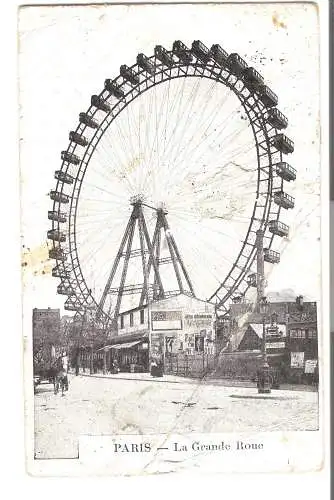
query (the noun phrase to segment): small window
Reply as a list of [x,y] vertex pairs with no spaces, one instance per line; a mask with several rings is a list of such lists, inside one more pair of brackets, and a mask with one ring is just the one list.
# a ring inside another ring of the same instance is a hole
[[130,314],[130,326],[132,327],[134,323],[134,316],[132,311]]
[[124,317],[125,316],[121,315],[120,320],[120,326],[122,330],[124,327]]
[[290,338],[297,338],[297,330],[293,329],[291,329],[290,332]]
[[305,339],[306,337],[306,330],[302,329],[293,329],[291,330],[290,331],[290,337],[293,338],[300,338]]
[[144,309],[140,310],[140,324],[144,324],[144,310],[142,310]]
[[312,328],[308,330],[308,338],[316,339],[317,337],[317,330],[313,328]]

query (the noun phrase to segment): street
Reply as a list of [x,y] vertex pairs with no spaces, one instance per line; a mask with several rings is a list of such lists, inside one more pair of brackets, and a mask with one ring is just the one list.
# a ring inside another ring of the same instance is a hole
[[78,437],[85,434],[100,435],[125,434],[137,434],[209,432],[278,431],[315,430],[318,426],[318,396],[316,392],[280,390],[273,391],[268,395],[258,395],[256,388],[226,387],[196,382],[188,383],[179,378],[179,383],[155,381],[77,376],[70,375],[69,391],[63,397],[59,394],[54,396],[52,384],[40,384],[35,395],[35,458],[78,458]]

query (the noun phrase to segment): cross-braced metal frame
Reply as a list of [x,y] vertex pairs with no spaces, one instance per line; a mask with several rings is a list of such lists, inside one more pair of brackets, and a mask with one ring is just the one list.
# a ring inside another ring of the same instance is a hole
[[[269,262],[278,262],[277,252],[270,250],[275,236],[287,236],[288,227],[279,221],[281,208],[293,207],[295,201],[284,192],[284,181],[295,180],[295,169],[290,169],[290,178],[278,170],[277,165],[285,165],[282,154],[293,152],[293,146],[286,148],[287,138],[279,132],[286,127],[289,121],[276,108],[277,102],[269,102],[263,98],[262,86],[249,85],[245,72],[236,71],[233,61],[237,53],[219,60],[214,55],[213,48],[207,51],[207,57],[199,56],[194,47],[195,41],[191,49],[175,50],[169,51],[156,47],[155,54],[150,57],[144,56],[119,76],[113,80],[107,80],[104,88],[98,96],[93,96],[91,105],[86,112],[80,115],[80,122],[75,131],[71,132],[68,148],[63,154],[63,162],[60,171],[56,172],[57,184],[53,196],[52,223],[53,241],[49,256],[57,261],[52,275],[62,279],[57,291],[68,296],[64,309],[76,311],[79,315],[88,308],[98,308],[101,303],[93,296],[86,282],[78,254],[76,236],[76,223],[78,202],[81,188],[91,158],[104,133],[116,117],[134,100],[153,87],[169,80],[180,78],[198,78],[214,80],[231,89],[240,102],[247,116],[253,133],[257,157],[257,184],[254,203],[247,232],[234,263],[218,288],[209,298],[218,308],[226,312],[230,301],[244,295],[251,285],[248,277],[253,272],[256,254],[256,232],[260,229],[264,229],[264,245],[268,252],[272,252]],[[159,238],[158,233],[153,238],[152,245],[157,263],[159,248]],[[162,289],[158,281],[159,274],[154,268],[156,288],[160,294]],[[60,234],[65,223],[67,228],[64,242]],[[282,117],[281,121],[273,118],[273,109]],[[87,130],[95,131],[90,139],[84,135]],[[66,203],[69,207],[68,215],[62,213]],[[148,266],[154,267],[154,259],[151,255]],[[284,205],[287,199],[290,205]]]
[[[150,238],[143,211],[143,201],[138,199],[132,203],[133,209],[110,273],[99,303],[97,318],[101,316],[108,294],[117,295],[116,303],[112,315],[112,327],[117,330],[117,319],[120,311],[123,295],[136,294],[140,295],[139,306],[147,304],[150,299],[150,275],[153,268],[154,279],[152,299],[157,300],[181,293],[186,293],[193,296],[194,292],[193,287],[174,238],[170,231],[166,216],[167,212],[162,208],[156,209],[157,219],[152,242]],[[130,258],[140,258],[141,260],[143,282],[135,285],[126,285],[126,279]],[[172,264],[179,288],[175,290],[168,290],[164,287],[159,268],[163,264]],[[170,256],[160,260],[161,234],[163,230],[166,239]],[[119,285],[112,287],[117,270],[122,265],[122,270]],[[137,228],[140,245],[140,249],[133,249],[134,236]]]

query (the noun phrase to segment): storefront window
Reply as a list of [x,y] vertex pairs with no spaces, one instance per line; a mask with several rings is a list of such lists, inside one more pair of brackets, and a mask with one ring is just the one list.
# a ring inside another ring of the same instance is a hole
[[132,327],[134,324],[134,316],[132,311],[130,314],[130,326]]
[[303,329],[291,329],[290,332],[290,338],[301,338],[305,339],[306,337],[306,331]]
[[308,330],[308,338],[311,338],[316,339],[317,337],[317,333],[316,329],[312,328]]
[[140,310],[140,324],[144,324],[144,310]]
[[124,327],[124,317],[122,314],[120,317],[120,328],[123,329]]

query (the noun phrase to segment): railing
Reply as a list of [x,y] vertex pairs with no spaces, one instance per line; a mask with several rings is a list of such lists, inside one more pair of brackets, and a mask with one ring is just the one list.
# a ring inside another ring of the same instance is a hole
[[206,354],[205,352],[191,355],[183,354],[174,354],[170,353],[166,354],[165,359],[165,374],[172,374],[187,377],[202,377],[214,369],[215,365],[215,354]]

